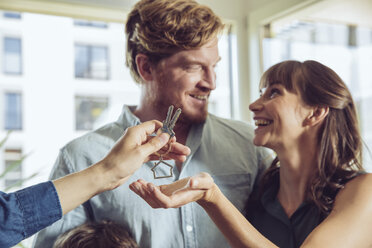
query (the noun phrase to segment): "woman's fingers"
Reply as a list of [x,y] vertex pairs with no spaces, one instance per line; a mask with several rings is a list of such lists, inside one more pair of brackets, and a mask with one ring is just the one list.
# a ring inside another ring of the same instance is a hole
[[152,196],[149,195],[149,191],[146,188],[146,186],[143,179],[142,181],[138,180],[129,185],[130,189],[146,201],[151,207],[156,208],[160,208],[159,204],[155,201],[154,201]]
[[207,190],[211,188],[213,186],[214,182],[213,178],[210,175],[210,174],[203,172],[200,173],[191,177],[189,183],[189,187],[193,189],[196,189]]

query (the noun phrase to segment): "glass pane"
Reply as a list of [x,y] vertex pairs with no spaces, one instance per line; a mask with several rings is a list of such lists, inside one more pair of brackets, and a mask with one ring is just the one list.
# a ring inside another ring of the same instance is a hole
[[104,22],[94,21],[78,20],[74,20],[74,25],[79,26],[93,27],[100,28],[107,28],[108,24]]
[[5,18],[19,19],[21,18],[21,14],[20,13],[12,12],[4,12],[3,15]]
[[22,129],[22,109],[21,94],[15,93],[6,93],[5,98],[5,129],[10,130],[18,130]]
[[89,47],[80,45],[75,45],[75,77],[82,78],[87,78],[89,75]]
[[[11,161],[7,160],[6,162],[5,160],[5,167],[6,169],[10,167],[11,166],[13,166],[16,162],[17,164],[17,160],[13,161]],[[21,165],[19,166],[15,166],[14,169],[11,170],[11,172],[20,172],[22,171],[22,167]]]
[[107,98],[93,97],[82,97],[78,96],[75,98],[76,120],[76,130],[92,130],[94,126],[95,121],[100,117],[104,110],[106,110],[108,106],[108,100]]
[[91,71],[91,77],[97,79],[108,79],[108,67],[107,48],[105,47],[92,47],[91,66],[90,65]]
[[21,159],[22,155],[22,150],[18,149],[5,149],[4,154],[4,159],[5,168],[3,169],[9,169],[10,166],[14,166],[14,163],[18,165],[14,167],[7,172],[2,180],[4,180],[4,184],[5,188],[17,183],[21,180],[22,180],[22,164],[18,164],[20,159]]
[[4,40],[4,71],[5,73],[16,74],[21,74],[21,44],[21,40],[17,38],[11,38],[5,37]]
[[82,45],[75,45],[75,77],[80,78],[102,79],[109,80],[108,67],[108,56],[107,47],[100,46]]

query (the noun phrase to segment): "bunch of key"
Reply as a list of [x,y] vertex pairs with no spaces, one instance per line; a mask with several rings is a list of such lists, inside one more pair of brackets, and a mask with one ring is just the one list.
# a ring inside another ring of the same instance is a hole
[[[150,169],[153,171],[154,179],[166,178],[174,176],[173,175],[173,166],[163,160],[163,156],[167,155],[170,152],[172,143],[168,143],[168,148],[166,152],[161,154],[160,153],[156,153],[159,157],[159,161]],[[174,135],[175,137],[175,131],[174,133],[173,129],[181,113],[181,109],[179,107],[176,111],[173,117],[172,116],[174,107],[172,104],[168,109],[167,115],[165,120],[163,121],[163,125],[161,129],[159,130],[164,133],[168,133],[170,136],[170,140]],[[156,167],[160,165],[160,164],[164,164],[169,167],[170,171],[169,175],[159,176],[157,176],[156,171]]]

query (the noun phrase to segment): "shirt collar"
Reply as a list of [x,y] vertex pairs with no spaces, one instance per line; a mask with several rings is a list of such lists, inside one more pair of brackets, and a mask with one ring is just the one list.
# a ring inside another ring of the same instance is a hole
[[141,122],[138,117],[133,114],[134,109],[135,111],[136,106],[132,106],[124,105],[122,109],[121,115],[119,117],[117,121],[123,128],[124,129],[131,126],[135,126],[141,123]]

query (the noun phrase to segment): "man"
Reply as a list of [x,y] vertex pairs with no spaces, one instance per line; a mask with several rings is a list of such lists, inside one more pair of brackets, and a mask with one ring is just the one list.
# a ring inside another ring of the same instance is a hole
[[133,181],[142,178],[155,184],[168,184],[178,179],[190,176],[203,171],[211,174],[217,184],[238,209],[242,211],[255,183],[255,180],[265,167],[264,162],[268,153],[252,145],[253,128],[241,122],[223,119],[207,113],[209,94],[216,88],[214,68],[220,59],[217,47],[218,43],[217,36],[223,28],[221,20],[208,7],[200,5],[192,0],[143,0],[138,2],[130,13],[126,24],[127,44],[126,62],[134,79],[141,85],[142,93],[139,105],[132,107],[125,106],[121,115],[117,121],[73,141],[62,149],[52,173],[53,178],[77,171],[100,159],[115,142],[125,128],[153,119],[164,120],[169,106],[173,105],[182,109],[182,113],[174,129],[177,141],[190,147],[191,153],[185,162],[174,164],[173,177],[154,180],[151,170],[153,163],[146,163],[134,173],[125,185],[111,192],[106,192],[93,198],[66,216],[54,225],[39,233],[35,247],[50,247],[57,235],[88,221],[99,221],[105,219],[111,219],[121,224],[129,230],[140,247],[162,248],[167,247],[229,247],[223,236],[200,207],[194,204],[190,204],[179,209],[153,209],[131,191],[128,186]]

